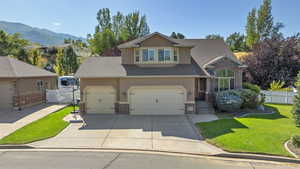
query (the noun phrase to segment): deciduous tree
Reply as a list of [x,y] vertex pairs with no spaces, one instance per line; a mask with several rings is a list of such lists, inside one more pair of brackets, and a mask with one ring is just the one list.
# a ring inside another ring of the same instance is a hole
[[291,37],[284,38],[280,36],[273,36],[272,38],[268,38],[256,44],[253,49],[252,54],[245,58],[244,57],[244,61],[247,66],[245,80],[249,81],[260,86],[264,89],[267,89],[269,85],[272,81],[284,81],[286,86],[294,85],[296,75],[300,69],[300,34],[296,35]]

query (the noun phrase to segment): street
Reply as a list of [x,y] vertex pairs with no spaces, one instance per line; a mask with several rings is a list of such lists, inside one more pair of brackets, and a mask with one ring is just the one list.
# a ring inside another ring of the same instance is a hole
[[117,152],[87,152],[73,151],[75,152],[67,151],[63,152],[55,151],[18,151],[20,152],[12,151],[8,151],[4,152],[0,152],[0,169],[77,169],[272,169],[296,169],[300,166],[283,164],[279,165],[259,162],[247,162],[235,161],[228,159],[225,160],[208,158],[201,158],[177,156],[161,155],[149,154]]

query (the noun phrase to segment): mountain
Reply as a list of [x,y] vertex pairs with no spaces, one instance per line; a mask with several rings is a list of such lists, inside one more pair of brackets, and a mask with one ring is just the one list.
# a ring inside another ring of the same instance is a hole
[[42,29],[33,27],[20,23],[1,21],[0,22],[0,31],[1,29],[10,34],[16,33],[20,33],[22,38],[29,40],[31,42],[38,43],[42,45],[59,45],[64,43],[64,39],[82,40],[85,41],[85,39],[80,37],[77,37],[72,35],[61,33],[57,33],[46,29]]

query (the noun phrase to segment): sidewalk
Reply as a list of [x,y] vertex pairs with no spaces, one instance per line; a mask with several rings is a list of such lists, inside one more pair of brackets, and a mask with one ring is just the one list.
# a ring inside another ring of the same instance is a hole
[[0,139],[1,139],[6,136],[20,128],[49,114],[61,109],[65,107],[67,105],[60,105],[46,104],[43,104],[35,106],[28,108],[27,108],[21,111],[4,112],[0,112],[0,129],[1,127],[0,134]]

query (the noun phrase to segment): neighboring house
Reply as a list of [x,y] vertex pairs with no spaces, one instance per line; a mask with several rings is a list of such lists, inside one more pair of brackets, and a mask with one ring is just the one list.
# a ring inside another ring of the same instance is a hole
[[9,57],[0,56],[0,110],[6,109],[4,110],[21,109],[30,106],[45,102],[45,89],[57,89],[57,75],[40,68],[30,65],[26,63],[13,58]]
[[194,113],[196,110],[195,102],[199,100],[207,102],[212,102],[214,93],[219,91],[242,87],[242,73],[244,65],[240,63],[222,40],[186,39],[174,39],[156,32],[117,46],[121,51],[121,56],[117,57],[91,57],[82,64],[75,76],[80,78],[81,100],[81,111],[84,113],[109,113],[132,114],[175,114]]

